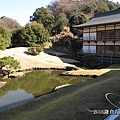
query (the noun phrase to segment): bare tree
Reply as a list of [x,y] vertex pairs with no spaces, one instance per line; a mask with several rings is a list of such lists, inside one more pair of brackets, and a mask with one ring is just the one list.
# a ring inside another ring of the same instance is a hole
[[5,16],[4,16],[0,18],[0,25],[6,26],[8,28],[6,29],[13,30],[15,28],[19,27],[20,26],[21,26],[17,21],[12,19]]
[[57,1],[53,3],[51,4],[53,5],[48,5],[48,10],[49,8],[50,12],[51,10],[55,17],[58,13],[65,13],[68,18],[70,18],[72,13],[73,15],[76,11],[77,9],[76,5],[77,7],[77,1],[67,0],[60,0],[58,1]]

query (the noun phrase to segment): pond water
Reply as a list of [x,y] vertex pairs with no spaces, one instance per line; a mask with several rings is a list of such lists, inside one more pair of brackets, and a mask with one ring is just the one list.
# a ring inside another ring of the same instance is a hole
[[61,73],[64,71],[58,71],[46,70],[44,71],[34,71],[27,73],[25,77],[20,78],[4,79],[5,80],[0,79],[0,81],[6,81],[7,83],[6,85],[1,88],[0,89],[0,110],[3,110],[15,105],[17,105],[30,100],[35,99],[35,98],[52,91],[55,87],[60,85],[67,84],[76,84],[82,82],[86,80],[89,80],[93,78],[87,77],[77,77],[65,76],[61,76]]
[[3,110],[8,108],[12,106],[13,106],[26,102],[30,100],[35,99],[33,95],[31,94],[26,93],[26,91],[21,89],[17,89],[19,90],[11,91],[10,91],[4,95],[5,96],[0,97],[0,110]]

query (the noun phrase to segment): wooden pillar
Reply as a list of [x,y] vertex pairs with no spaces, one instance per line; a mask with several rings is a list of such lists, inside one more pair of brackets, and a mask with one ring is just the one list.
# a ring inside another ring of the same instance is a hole
[[103,63],[104,59],[105,47],[105,45],[106,41],[102,41],[104,42],[104,45],[102,55],[101,63]]
[[88,51],[90,54],[90,41],[88,41],[89,44]]
[[112,65],[113,58],[112,53],[111,56],[111,63]]
[[98,33],[97,35],[98,31],[97,33],[98,29],[98,26],[96,26],[96,40],[98,40]]
[[105,27],[105,36],[107,39],[106,28],[106,24]]
[[101,63],[103,63],[103,52],[102,55]]
[[90,39],[90,26],[89,28],[89,41]]
[[114,32],[116,32],[116,24],[114,24]]
[[102,41],[104,42],[103,53],[105,53],[105,47],[106,43],[105,45],[106,41]]
[[97,53],[97,25],[96,28],[96,42],[95,40],[96,46],[96,55]]
[[96,43],[96,55],[97,53],[97,41],[93,41]]
[[114,46],[113,49],[113,54],[115,54],[115,41],[112,41],[114,45],[112,46]]

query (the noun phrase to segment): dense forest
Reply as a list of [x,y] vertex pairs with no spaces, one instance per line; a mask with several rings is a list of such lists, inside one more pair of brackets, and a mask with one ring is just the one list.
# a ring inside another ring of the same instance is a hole
[[23,46],[27,47],[31,46],[34,47],[40,45],[40,47],[41,47],[43,43],[49,40],[50,40],[50,36],[54,36],[61,33],[66,25],[67,26],[70,28],[70,32],[75,36],[79,36],[81,35],[81,31],[74,28],[71,26],[84,23],[94,16],[94,15],[99,13],[102,12],[114,10],[120,8],[120,4],[119,3],[115,3],[111,1],[107,0],[56,0],[52,2],[45,8],[43,7],[38,8],[34,11],[32,16],[30,16],[30,20],[28,24],[27,23],[25,27],[20,26],[20,24],[16,21],[10,18],[3,16],[0,19],[0,49],[5,49],[9,47],[14,47]]
[[58,15],[60,13],[65,13],[67,17],[68,18],[72,18],[70,17],[77,13],[81,12],[85,13],[88,17],[91,17],[96,14],[100,12],[109,11],[116,9],[120,7],[120,4],[119,3],[115,3],[111,1],[107,0],[69,0],[63,1],[65,0],[61,0],[57,1],[50,4],[52,5],[48,5],[48,10],[50,10],[54,16]]

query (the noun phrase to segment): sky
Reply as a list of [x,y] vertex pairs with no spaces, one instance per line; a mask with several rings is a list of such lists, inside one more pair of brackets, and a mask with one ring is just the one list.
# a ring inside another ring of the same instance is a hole
[[[0,0],[0,17],[5,16],[11,18],[15,20],[23,26],[25,26],[29,21],[30,16],[33,15],[33,14],[37,8],[44,7],[45,7],[53,1],[55,0]],[[120,0],[109,0],[115,2],[119,2],[120,4]]]
[[45,7],[53,1],[54,0],[0,0],[0,17],[5,16],[11,18],[15,20],[23,26],[27,24],[26,23],[30,22],[29,21],[30,16],[33,15],[33,14],[37,8],[44,7]]

